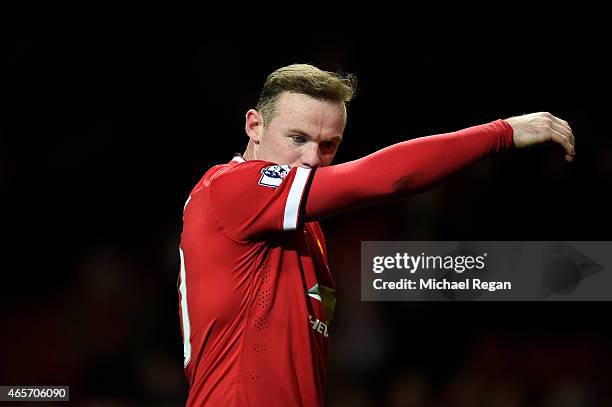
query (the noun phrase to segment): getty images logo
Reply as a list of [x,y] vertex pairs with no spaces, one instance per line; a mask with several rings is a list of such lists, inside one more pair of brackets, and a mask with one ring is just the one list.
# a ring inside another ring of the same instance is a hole
[[457,253],[450,253],[444,256],[438,255],[425,255],[425,253],[415,256],[405,252],[403,253],[397,253],[393,256],[377,256],[373,257],[373,262],[372,271],[377,274],[387,270],[404,270],[412,274],[420,270],[453,271],[460,274],[466,271],[475,270],[481,270],[486,267],[485,260],[487,253],[478,256],[470,254],[466,256],[463,252]]

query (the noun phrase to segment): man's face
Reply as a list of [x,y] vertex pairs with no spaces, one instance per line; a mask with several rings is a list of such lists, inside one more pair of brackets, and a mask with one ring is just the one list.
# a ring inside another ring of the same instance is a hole
[[284,92],[276,103],[276,112],[273,118],[266,128],[261,127],[262,134],[259,142],[257,159],[269,161],[281,164],[288,164],[292,167],[311,167],[328,166],[332,162],[342,138],[346,120],[346,111],[344,103],[319,100],[303,94]]

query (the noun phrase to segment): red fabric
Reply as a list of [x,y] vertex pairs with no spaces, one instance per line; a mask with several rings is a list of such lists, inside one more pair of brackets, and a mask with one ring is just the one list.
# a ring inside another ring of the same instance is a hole
[[513,146],[513,128],[501,119],[490,123],[472,127],[456,132],[420,138],[396,144],[376,152],[361,159],[346,163],[317,169],[308,198],[306,209],[306,219],[320,219],[334,214],[370,204],[392,200],[417,192],[439,181],[448,175],[475,162],[490,153],[503,151]]
[[257,160],[253,160],[219,170],[211,180],[209,194],[216,219],[228,237],[238,241],[246,241],[262,234],[283,230],[283,217],[288,194],[297,170],[295,167],[289,171],[277,188],[261,185],[262,169],[276,164]]
[[[317,222],[310,222],[298,230],[275,233],[282,229],[285,203],[297,169],[292,169],[277,188],[260,185],[261,169],[272,164],[258,161],[218,166],[210,170],[193,190],[185,210],[181,246],[183,252],[187,308],[189,317],[191,352],[185,371],[190,385],[187,406],[323,406],[329,356],[328,329],[334,307],[326,309],[321,299],[308,294],[309,289],[327,287],[332,296],[335,285],[327,264],[323,235]],[[180,307],[181,327],[186,324]]]

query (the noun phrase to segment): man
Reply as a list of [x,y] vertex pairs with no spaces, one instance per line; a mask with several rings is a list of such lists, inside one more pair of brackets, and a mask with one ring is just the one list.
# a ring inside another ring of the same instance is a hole
[[393,145],[356,161],[330,166],[342,139],[347,118],[346,104],[353,96],[355,79],[323,71],[309,65],[292,65],[274,71],[265,82],[256,110],[247,111],[245,128],[249,141],[244,154],[208,170],[192,191],[185,205],[180,251],[181,263],[179,295],[186,372],[190,385],[187,405],[252,406],[319,406],[324,405],[330,328],[335,302],[335,284],[327,264],[325,241],[317,220],[357,207],[386,201],[414,193],[489,154],[550,141],[558,143],[564,148],[568,162],[574,157],[574,137],[567,123],[547,113],[538,113],[506,119],[452,133],[421,138]]

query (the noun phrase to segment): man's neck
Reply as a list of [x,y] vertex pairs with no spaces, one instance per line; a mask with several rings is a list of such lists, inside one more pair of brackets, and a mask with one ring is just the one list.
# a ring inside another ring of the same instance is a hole
[[254,143],[253,144],[250,140],[243,155],[243,158],[248,161],[249,160],[255,160],[257,159],[256,150]]

